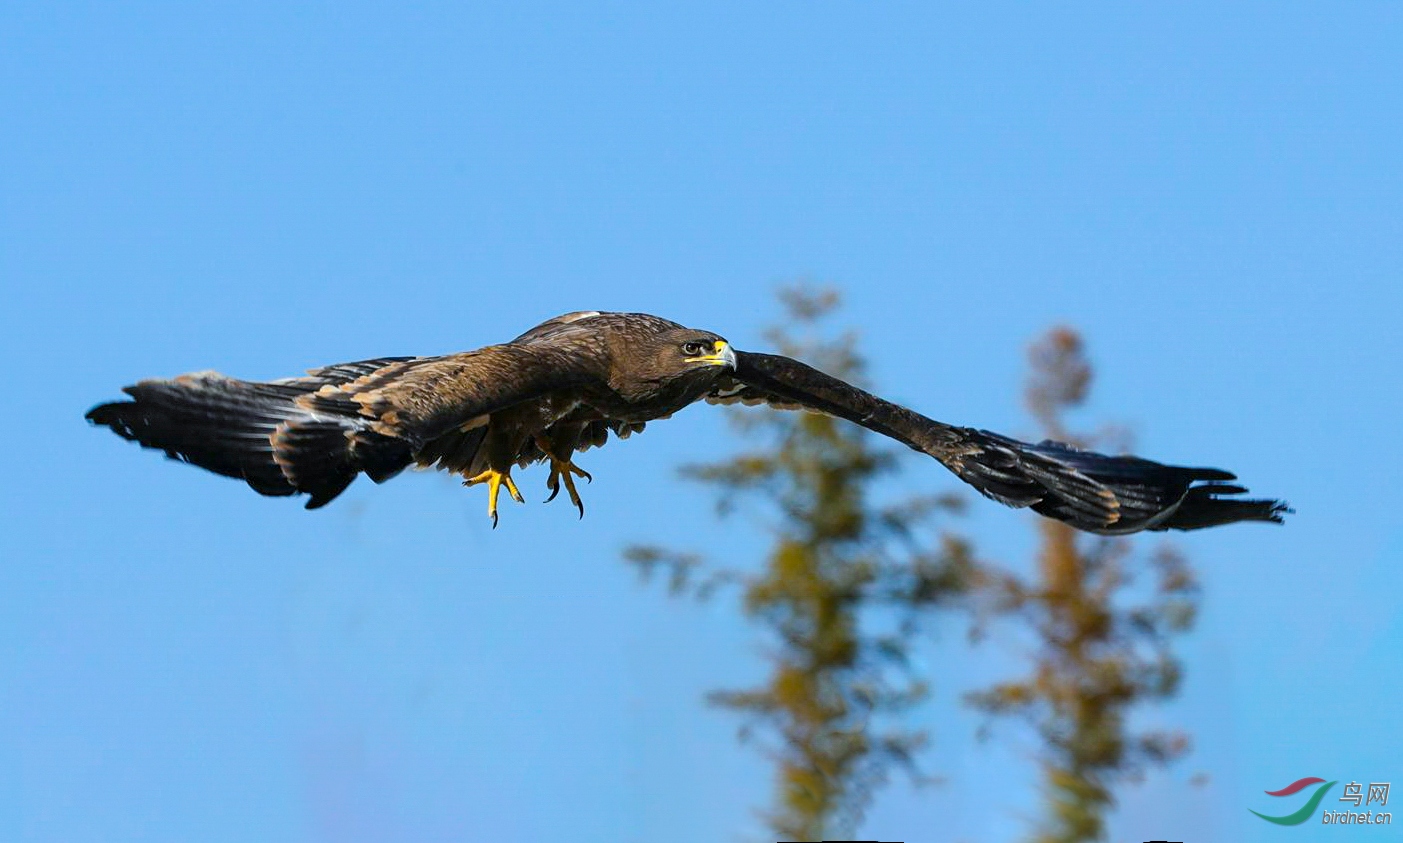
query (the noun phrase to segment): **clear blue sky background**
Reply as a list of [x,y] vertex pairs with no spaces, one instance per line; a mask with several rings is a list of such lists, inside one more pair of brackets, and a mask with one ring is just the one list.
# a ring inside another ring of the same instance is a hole
[[[1181,696],[1141,720],[1190,729],[1197,747],[1188,760],[1121,793],[1115,840],[1385,839],[1385,830],[1269,827],[1247,810],[1280,811],[1263,792],[1304,776],[1403,783],[1398,701],[1403,670],[1403,519],[1398,514],[1403,231],[1403,11],[1397,4],[1195,3],[1167,7],[793,3],[619,4],[249,3],[89,4],[9,2],[0,14],[0,349],[5,365],[0,563],[0,839],[32,841],[723,841],[760,830],[751,810],[771,795],[767,767],[700,694],[760,676],[760,641],[726,605],[682,606],[639,584],[617,556],[627,542],[686,536],[720,560],[753,565],[766,541],[751,518],[714,521],[708,491],[676,482],[673,467],[735,447],[719,412],[699,408],[581,461],[596,475],[582,524],[566,504],[510,506],[491,532],[481,492],[427,474],[353,487],[331,508],[311,513],[87,429],[81,413],[135,379],[207,368],[262,379],[348,358],[461,350],[504,339],[552,314],[582,308],[654,311],[761,349],[775,285],[803,276],[841,286],[881,390],[940,419],[1029,434],[1018,396],[1027,341],[1059,320],[1084,330],[1099,371],[1094,403],[1078,421],[1131,424],[1146,456],[1224,466],[1300,509],[1287,527],[1238,526],[1175,540],[1200,568],[1207,593]],[[911,841],[1015,841],[1038,812],[1030,735],[1008,727],[982,745],[958,694],[1017,665],[1017,651],[996,641],[970,654],[953,623],[922,649],[937,695],[915,718],[934,733],[927,766],[947,783],[917,792],[898,782],[879,796],[861,835]],[[1033,516],[980,502],[963,525],[988,557],[1015,563],[1033,546]],[[923,461],[896,480],[902,492],[954,489],[945,471]],[[522,475],[532,499],[544,497],[540,470]]]

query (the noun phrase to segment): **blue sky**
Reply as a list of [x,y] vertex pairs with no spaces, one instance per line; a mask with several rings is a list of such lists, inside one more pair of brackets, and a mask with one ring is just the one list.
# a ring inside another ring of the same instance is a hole
[[[1403,206],[1403,10],[1394,4],[1196,3],[1159,7],[795,3],[621,4],[67,4],[12,2],[0,13],[0,350],[7,365],[0,579],[0,837],[15,840],[731,840],[760,830],[752,812],[770,797],[768,770],[700,694],[760,676],[760,641],[725,604],[679,605],[638,584],[617,556],[627,542],[688,536],[718,559],[752,565],[766,544],[753,519],[713,520],[708,492],[676,482],[673,467],[735,447],[719,413],[700,408],[580,461],[595,474],[583,523],[561,502],[541,507],[543,471],[522,475],[531,501],[488,530],[482,493],[427,474],[356,486],[318,513],[165,461],[85,426],[81,413],[134,380],[205,368],[265,379],[348,358],[455,351],[502,340],[553,314],[582,308],[654,311],[761,350],[775,285],[803,277],[840,286],[882,392],[943,420],[1029,435],[1018,394],[1027,342],[1053,322],[1083,330],[1098,370],[1095,400],[1078,421],[1128,423],[1147,457],[1232,468],[1260,493],[1288,497],[1300,511],[1284,529],[1245,525],[1175,539],[1200,570],[1207,593],[1179,698],[1142,718],[1193,732],[1194,755],[1122,794],[1113,839],[1333,839],[1377,830],[1269,827],[1246,811],[1276,809],[1262,793],[1302,777],[1403,782],[1403,739],[1393,719],[1403,674],[1403,522],[1396,510]],[[971,653],[953,624],[924,645],[936,696],[915,718],[934,733],[927,766],[947,782],[918,792],[896,783],[878,798],[861,836],[914,841],[1014,841],[1038,812],[1029,736],[1007,726],[980,744],[958,694],[1018,663],[997,641]],[[1032,516],[979,501],[962,525],[986,556],[1016,564],[1033,545]],[[956,488],[939,466],[913,462],[896,483],[905,492]]]

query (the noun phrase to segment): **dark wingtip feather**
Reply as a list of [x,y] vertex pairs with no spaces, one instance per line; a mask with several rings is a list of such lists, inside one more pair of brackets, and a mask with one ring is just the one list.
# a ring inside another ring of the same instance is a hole
[[1230,472],[1213,468],[1192,468],[1183,470],[1190,473],[1194,480],[1215,481],[1231,481],[1237,479],[1236,475]]
[[[1035,511],[1093,533],[1122,534],[1146,530],[1191,530],[1243,521],[1282,522],[1291,509],[1282,501],[1263,499],[1241,499],[1234,496],[1248,493],[1248,488],[1233,482],[1237,476],[1221,469],[1178,467],[1131,456],[1109,456],[1048,440],[1030,446],[983,430],[976,434],[989,450],[977,457],[985,461],[1001,452],[1016,455],[1018,472],[1033,480],[1044,497],[1031,505]],[[1110,518],[1098,521],[1095,500],[1086,493],[1091,488],[1111,496],[1115,505]],[[978,475],[961,475],[978,486]]]
[[300,489],[307,492],[311,495],[304,508],[308,510],[318,509],[328,504],[342,493],[356,478],[357,474],[353,473],[348,476],[342,475],[330,478],[313,487]]
[[100,404],[93,407],[84,415],[84,419],[95,426],[106,426],[125,439],[136,440],[136,434],[126,415],[136,407],[136,403],[132,401],[120,401]]
[[1284,523],[1285,516],[1296,512],[1285,501],[1270,499],[1242,499],[1221,496],[1245,493],[1246,489],[1240,486],[1206,484],[1189,489],[1176,511],[1158,529],[1192,530],[1245,521],[1251,521],[1280,524]]

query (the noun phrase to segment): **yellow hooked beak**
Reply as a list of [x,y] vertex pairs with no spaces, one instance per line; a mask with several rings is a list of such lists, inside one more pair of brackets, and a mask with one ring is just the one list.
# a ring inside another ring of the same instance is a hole
[[734,351],[725,340],[717,340],[714,344],[714,349],[712,353],[690,358],[686,358],[686,362],[704,363],[710,365],[727,366],[734,370],[738,366]]

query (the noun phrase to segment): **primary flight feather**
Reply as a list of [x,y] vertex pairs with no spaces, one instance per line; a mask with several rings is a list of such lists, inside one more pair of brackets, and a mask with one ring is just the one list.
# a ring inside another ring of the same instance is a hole
[[505,344],[445,356],[381,358],[314,369],[303,377],[253,383],[206,371],[166,380],[146,380],[124,389],[131,400],[96,405],[86,416],[90,421],[181,461],[245,481],[262,495],[308,494],[308,509],[328,504],[362,473],[381,483],[411,465],[439,468],[489,486],[488,510],[495,527],[500,490],[522,501],[510,470],[547,461],[551,499],[563,488],[583,516],[583,505],[573,478],[590,476],[572,462],[576,451],[634,433],[694,402],[759,404],[822,413],[846,419],[931,456],[987,497],[1013,507],[1025,507],[1083,530],[1109,534],[1172,529],[1189,530],[1240,521],[1280,522],[1288,509],[1281,501],[1244,498],[1233,474],[1216,469],[1175,467],[1129,456],[1109,456],[1051,441],[1029,444],[990,432],[940,423],[784,356],[735,351],[722,337],[646,314],[585,312],[556,316]]

